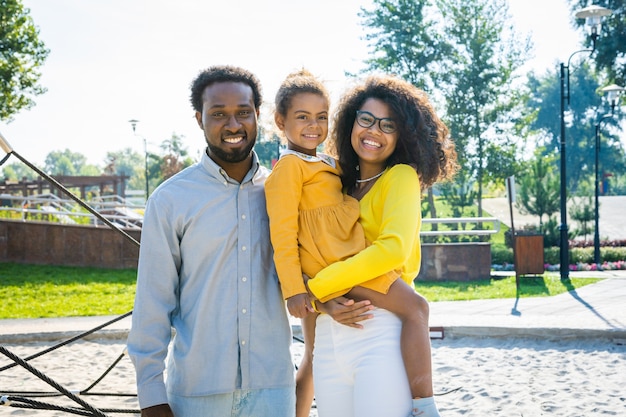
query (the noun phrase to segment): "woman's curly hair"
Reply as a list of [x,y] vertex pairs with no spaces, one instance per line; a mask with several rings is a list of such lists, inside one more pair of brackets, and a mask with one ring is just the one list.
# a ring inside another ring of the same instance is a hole
[[396,148],[387,160],[386,167],[398,164],[408,164],[415,168],[419,176],[422,189],[426,189],[439,181],[451,179],[458,169],[457,158],[454,142],[449,138],[449,130],[437,115],[425,92],[397,77],[390,75],[375,75],[369,77],[362,83],[348,91],[342,98],[334,118],[331,148],[337,155],[343,171],[342,182],[344,187],[351,190],[356,184],[357,177],[358,157],[351,144],[351,136],[356,117],[356,111],[360,110],[366,100],[373,98],[383,101],[388,105],[397,124],[398,139]]

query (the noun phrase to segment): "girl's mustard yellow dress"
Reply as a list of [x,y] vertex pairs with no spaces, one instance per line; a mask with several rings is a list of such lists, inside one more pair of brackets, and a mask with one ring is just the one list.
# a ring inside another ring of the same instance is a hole
[[[344,260],[366,248],[367,244],[363,230],[359,223],[360,207],[357,200],[343,193],[340,172],[334,159],[328,155],[320,154],[311,156],[288,150],[281,157],[274,167],[265,184],[265,189],[270,226],[271,241],[274,249],[274,259],[284,298],[307,292],[303,281],[302,272],[312,278],[325,267],[338,261]],[[370,288],[385,294],[391,285],[399,276],[398,272],[392,271],[360,285]],[[347,293],[351,288],[344,288],[326,297],[328,299]]]

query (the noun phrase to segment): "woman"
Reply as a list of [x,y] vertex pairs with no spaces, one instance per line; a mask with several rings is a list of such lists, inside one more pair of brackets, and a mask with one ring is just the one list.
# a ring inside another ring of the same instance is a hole
[[[307,283],[311,296],[324,302],[332,295],[352,287],[349,297],[359,299],[358,285],[392,270],[399,270],[404,281],[411,286],[419,271],[421,256],[419,237],[421,191],[438,181],[450,178],[457,169],[455,148],[448,136],[448,129],[437,116],[425,93],[406,82],[393,76],[374,76],[352,89],[343,97],[336,115],[333,135],[336,151],[342,170],[342,184],[349,194],[359,200],[362,224],[366,237],[372,244],[354,256],[326,267]],[[317,321],[313,365],[317,404],[320,417],[339,416],[405,417],[409,415],[439,416],[433,397],[428,330],[428,309],[423,309],[421,337],[413,341],[413,348],[421,353],[422,379],[408,382],[402,356],[400,341],[402,320],[384,308],[384,298],[372,301],[378,308],[368,312],[374,317],[362,326],[345,326],[328,316],[343,320],[337,302],[319,304],[321,311],[333,314],[319,316]],[[412,391],[426,393],[411,401]]]

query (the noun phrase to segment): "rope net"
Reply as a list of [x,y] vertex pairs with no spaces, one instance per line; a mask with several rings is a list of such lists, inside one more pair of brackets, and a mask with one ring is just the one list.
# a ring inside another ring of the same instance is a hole
[[[80,375],[80,364],[70,371],[70,379],[63,383],[59,381],[60,377],[54,379],[29,362],[75,343],[84,342],[84,338],[132,314],[131,311],[101,325],[66,340],[24,357],[19,356],[5,346],[0,345],[0,353],[12,361],[10,364],[0,366],[0,378],[12,369],[19,366],[33,375],[42,382],[52,387],[55,391],[9,390],[0,385],[0,406],[4,406],[43,411],[51,411],[56,413],[45,415],[58,416],[56,412],[87,416],[106,417],[113,414],[140,414],[136,397],[136,387],[134,383],[134,369],[128,358],[124,341],[119,342],[122,352],[101,374],[93,378],[93,382],[83,389],[73,390],[67,387],[77,385],[72,379]],[[0,167],[13,155],[34,171],[99,219],[108,226],[121,234],[131,242],[139,247],[140,243],[123,230],[115,226],[112,222],[65,187],[12,149],[0,133],[0,148],[7,153],[0,161]],[[134,389],[133,393],[113,392],[113,386],[109,392],[97,392],[93,391],[120,363],[128,367],[125,377],[128,381],[128,375],[132,375],[132,385]],[[123,399],[126,404],[132,404],[132,408],[119,408],[97,407],[92,403],[93,398],[109,398],[115,397]],[[95,352],[93,356],[85,357],[82,371],[93,371],[96,365],[95,361],[101,358],[103,352]],[[443,338],[443,329],[431,329],[431,338]],[[300,363],[301,349],[293,349],[294,364]],[[304,341],[294,335],[294,345],[303,348]],[[19,377],[1,379],[3,386],[5,380],[15,379],[14,387],[21,385]],[[314,402],[311,416],[316,416],[316,407]],[[67,368],[61,377],[68,379]],[[444,395],[457,390],[457,389],[434,395]],[[65,404],[60,404],[58,400],[64,400]]]
[[[141,414],[138,406],[133,366],[126,351],[125,339],[108,339],[98,338],[97,332],[131,314],[131,312],[119,316],[99,326],[47,347],[41,342],[34,342],[27,345],[0,345],[0,353],[11,362],[7,364],[0,363],[0,406],[37,411],[37,415],[56,416],[68,414],[103,417],[121,414]],[[299,363],[303,349],[303,340],[294,334],[294,368]],[[28,352],[25,356],[17,354],[16,350]],[[111,353],[117,348],[122,352],[117,355]],[[44,364],[40,367],[36,363],[39,358]],[[126,389],[131,392],[120,392],[120,386]],[[91,336],[92,340],[85,340],[86,336]],[[6,389],[7,385],[15,389]]]
[[[84,389],[72,390],[65,386],[77,385],[75,381],[69,380],[65,385],[57,380],[52,378],[29,362],[47,354],[51,354],[58,349],[83,340],[87,336],[92,334],[132,314],[131,311],[92,329],[30,355],[23,357],[19,356],[5,346],[0,346],[0,353],[10,359],[12,363],[0,367],[0,376],[4,376],[11,369],[19,366],[33,375],[42,382],[55,389],[55,391],[7,390],[0,384],[0,406],[6,406],[25,409],[44,410],[80,415],[104,417],[110,414],[124,413],[139,414],[138,404],[136,398],[136,387],[134,383],[134,369],[128,358],[124,343],[123,351],[102,374],[94,378],[92,383]],[[0,133],[0,147],[6,154],[0,161],[0,167],[8,160],[10,156],[14,156],[59,190],[65,194],[112,229],[121,234],[132,243],[139,247],[140,243],[122,229],[116,226],[107,218],[80,198],[75,195],[63,185],[33,164],[13,149]],[[102,392],[91,391],[97,386],[119,365],[123,363],[133,369],[128,369],[126,380],[132,374],[134,393]],[[129,398],[134,408],[100,408],[93,405],[90,400],[96,397],[112,397]],[[95,366],[94,361],[100,359],[101,353],[95,353],[96,358],[89,360],[84,364],[84,368],[92,371]],[[63,405],[52,402],[53,399],[63,399],[70,405]],[[70,376],[74,377],[79,375],[77,369],[71,371]],[[294,341],[304,344],[301,339],[294,337]],[[11,377],[1,380],[3,385]],[[17,379],[14,385],[22,385],[18,379]],[[299,363],[297,354],[293,361]],[[65,380],[69,375],[64,375]],[[84,399],[89,398],[89,402]]]
[[[134,374],[123,341],[112,342],[115,347],[119,346],[122,352],[104,369],[99,365],[106,359],[105,355],[110,355],[111,348],[102,349],[102,344],[108,342],[102,339],[89,342],[83,339],[132,313],[126,313],[102,325],[24,357],[14,353],[15,349],[25,350],[23,345],[10,349],[5,345],[0,347],[0,353],[13,362],[0,367],[0,375],[4,381],[16,380],[11,386],[15,388],[22,386],[35,387],[48,385],[48,390],[20,389],[7,390],[5,386],[0,389],[0,405],[24,409],[57,411],[71,414],[102,417],[111,414],[139,414],[135,392],[113,392],[109,390],[115,382],[111,383],[98,391],[106,377],[111,374],[117,372],[116,379],[122,378],[134,382]],[[93,400],[98,397],[105,398],[108,403],[111,397],[120,397],[126,402],[132,404],[133,408],[116,408],[96,406]],[[54,355],[53,359],[47,358],[45,372],[31,363],[45,355]],[[62,351],[54,352],[61,348],[70,349],[74,343],[72,360],[61,362],[64,358]],[[75,381],[80,378],[93,382],[84,384],[84,388],[74,389],[82,384]],[[85,343],[91,343],[93,352],[85,352]],[[125,365],[123,371],[115,371],[119,364]],[[35,343],[30,349],[40,348],[41,343]],[[31,374],[24,376],[24,370]],[[93,379],[88,379],[85,374]]]

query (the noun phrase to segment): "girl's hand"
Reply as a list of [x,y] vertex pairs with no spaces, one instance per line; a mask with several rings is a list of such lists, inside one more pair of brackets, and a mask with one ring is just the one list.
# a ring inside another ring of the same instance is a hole
[[304,293],[293,296],[287,299],[287,306],[289,313],[293,316],[298,318],[302,318],[311,312],[314,312],[308,295]]
[[311,291],[308,284],[310,279],[311,279],[310,277],[303,273],[303,280],[310,299],[311,300],[317,300],[317,298]]
[[341,296],[328,301],[324,303],[317,302],[316,304],[319,311],[330,315],[337,322],[353,328],[363,328],[363,326],[360,322],[373,318],[373,314],[366,314],[375,308],[369,300],[365,300],[357,302],[353,300]]

